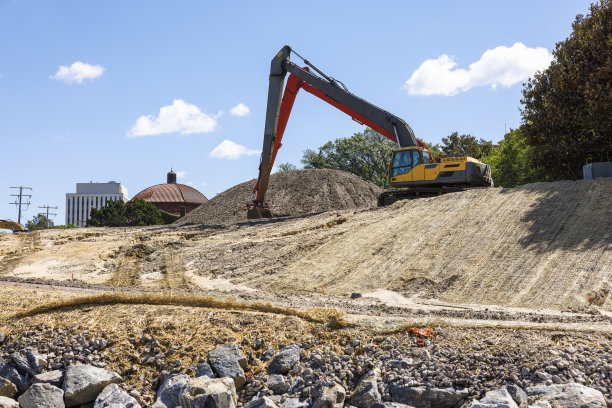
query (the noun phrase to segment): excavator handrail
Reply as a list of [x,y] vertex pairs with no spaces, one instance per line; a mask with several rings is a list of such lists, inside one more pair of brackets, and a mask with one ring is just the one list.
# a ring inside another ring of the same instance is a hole
[[[249,218],[270,217],[269,211],[265,209],[265,194],[267,190],[270,175],[284,132],[296,96],[300,88],[316,96],[349,115],[357,122],[368,126],[395,142],[401,147],[419,146],[426,149],[433,162],[433,157],[424,144],[416,138],[410,126],[402,119],[351,93],[344,87],[340,87],[336,80],[324,74],[307,60],[303,60],[325,78],[322,78],[310,72],[308,67],[303,68],[290,61],[291,47],[286,45],[276,55],[271,62],[268,97],[263,145],[259,169],[259,175],[250,200],[247,206]],[[283,95],[283,82],[288,71],[290,75]]]

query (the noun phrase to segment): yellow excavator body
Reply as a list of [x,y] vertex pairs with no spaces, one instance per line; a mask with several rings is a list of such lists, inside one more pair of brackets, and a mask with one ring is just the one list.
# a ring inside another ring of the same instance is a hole
[[26,231],[26,229],[18,223],[13,221],[5,220],[0,219],[0,229],[9,229],[13,231],[13,232],[22,231]]

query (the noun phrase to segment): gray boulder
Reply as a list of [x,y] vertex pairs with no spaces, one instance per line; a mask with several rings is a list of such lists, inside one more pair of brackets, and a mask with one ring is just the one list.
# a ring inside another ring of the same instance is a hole
[[94,404],[94,408],[141,408],[141,407],[137,400],[129,395],[116,384],[112,383],[105,387],[95,400]]
[[216,376],[211,367],[208,363],[202,363],[197,366],[196,375],[194,376],[199,377],[205,376],[211,378],[216,378]]
[[283,394],[287,392],[288,386],[283,376],[276,374],[271,374],[266,384],[267,388],[276,394]]
[[66,370],[63,386],[65,402],[67,407],[76,406],[94,401],[99,394],[107,385],[122,381],[122,379],[117,373],[89,365],[78,364],[69,366]]
[[14,398],[17,393],[17,387],[10,381],[4,378],[0,378],[0,396],[2,396],[10,398]]
[[229,377],[233,379],[237,390],[241,388],[246,382],[245,374],[243,369],[247,367],[247,359],[237,345],[231,344],[226,344],[211,351],[208,355],[208,360],[211,367],[218,377]]
[[18,393],[23,393],[27,390],[30,385],[30,381],[25,377],[20,374],[13,366],[8,363],[0,356],[0,376],[10,381],[15,384],[18,390]]
[[527,406],[527,408],[553,408],[548,402],[544,401],[538,401],[534,403]]
[[15,400],[4,396],[0,396],[0,408],[19,408],[19,403]]
[[39,374],[33,377],[32,382],[35,383],[48,383],[55,386],[60,387],[62,386],[64,376],[64,372],[60,370],[54,370]]
[[280,374],[285,374],[291,370],[294,366],[300,359],[301,349],[297,344],[292,344],[282,349],[272,360],[268,366],[267,369],[269,373]]
[[232,379],[227,377],[223,378],[211,378],[205,376],[188,380],[179,397],[180,406],[186,408],[235,408],[237,403],[237,399],[235,383]]
[[36,349],[30,347],[11,353],[11,358],[17,369],[23,373],[34,376],[41,372],[45,368],[47,367],[47,359],[46,355],[39,354]]
[[377,367],[361,377],[357,384],[355,389],[349,399],[350,404],[359,408],[368,408],[373,404],[382,402],[382,398],[378,390],[377,381],[380,376],[380,370]]
[[464,406],[466,408],[518,408],[518,406],[506,388],[502,388],[487,392],[480,400],[476,400]]
[[162,408],[165,407],[172,408],[180,406],[179,396],[186,386],[189,379],[188,375],[175,375],[165,380],[159,388],[156,395],[156,402],[154,406]]
[[285,401],[278,404],[280,408],[309,408],[311,405],[311,400],[307,398],[286,398],[286,400]]
[[251,400],[251,401],[244,405],[244,408],[279,408],[273,400],[265,396],[260,398]]
[[336,384],[332,387],[317,387],[313,393],[312,397],[314,401],[312,407],[313,408],[341,408],[344,406],[344,402],[346,395],[346,391],[340,384]]
[[390,389],[391,398],[393,402],[426,408],[452,408],[468,397],[468,392],[464,390],[455,390],[451,388],[442,388],[411,387],[403,385],[391,384]]
[[17,400],[22,408],[65,408],[64,399],[64,391],[57,387],[44,383],[37,383],[39,384],[34,384],[22,395]]
[[606,408],[606,403],[603,394],[599,391],[581,384],[575,383],[567,384],[543,385],[526,388],[526,393],[534,401],[545,401],[551,403],[549,405],[570,408]]
[[516,403],[516,404],[520,406],[526,404],[527,404],[528,400],[527,395],[524,390],[516,385],[506,385],[504,388],[506,389]]

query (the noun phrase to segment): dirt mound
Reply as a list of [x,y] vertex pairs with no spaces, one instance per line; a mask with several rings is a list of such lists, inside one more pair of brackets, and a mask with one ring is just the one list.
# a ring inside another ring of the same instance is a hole
[[[372,183],[364,180],[353,174],[336,170],[326,169],[316,170],[299,170],[277,173],[271,175],[267,196],[267,201],[270,206],[270,210],[275,217],[292,216],[325,211],[377,206],[377,197],[383,190]],[[217,224],[224,225],[247,221],[246,214],[246,204],[252,193],[256,180],[254,179],[235,186],[219,194],[193,211],[183,218],[175,222],[175,225],[198,224]]]

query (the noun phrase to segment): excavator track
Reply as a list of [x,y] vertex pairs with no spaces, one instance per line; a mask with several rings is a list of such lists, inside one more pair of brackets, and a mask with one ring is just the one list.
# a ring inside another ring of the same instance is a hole
[[457,185],[453,186],[418,187],[413,187],[408,189],[398,190],[393,190],[385,191],[378,196],[378,206],[380,207],[390,205],[399,200],[410,199],[415,199],[433,197],[448,193],[464,191],[469,189],[480,188],[490,188],[487,186],[478,187],[462,185]]

